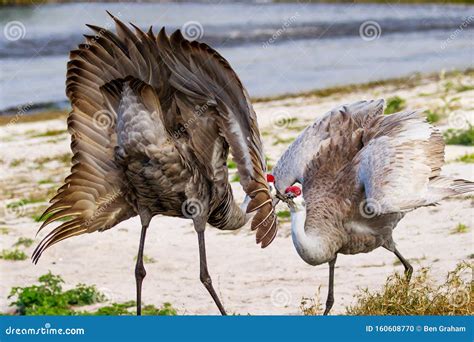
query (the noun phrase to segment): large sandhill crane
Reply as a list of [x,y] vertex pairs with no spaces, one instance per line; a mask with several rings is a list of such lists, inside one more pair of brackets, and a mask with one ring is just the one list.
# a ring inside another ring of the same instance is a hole
[[[381,246],[394,253],[404,266],[409,282],[413,268],[397,249],[392,237],[393,230],[406,213],[422,206],[432,205],[445,198],[474,190],[474,183],[463,179],[455,179],[439,175],[444,161],[444,142],[441,133],[430,125],[419,113],[407,111],[389,115],[383,115],[384,100],[366,102],[360,102],[334,109],[305,129],[281,157],[273,170],[274,182],[278,197],[290,206],[291,215],[292,237],[296,249],[301,258],[310,265],[329,263],[329,289],[324,315],[328,314],[334,302],[334,270],[337,253],[348,254],[367,253]],[[293,198],[302,192],[293,190],[295,181],[302,185],[304,203],[297,203]]]
[[[135,272],[137,291],[137,314],[141,314],[141,287],[146,273],[143,263],[143,254],[146,231],[152,217],[159,214],[192,219],[198,236],[200,263],[200,280],[209,292],[221,313],[225,311],[212,285],[207,266],[204,233],[206,223],[223,230],[232,230],[242,227],[248,219],[248,213],[256,211],[250,228],[257,230],[257,242],[263,247],[268,246],[276,235],[276,219],[271,201],[270,190],[265,178],[266,166],[255,113],[245,89],[227,61],[206,44],[186,40],[178,29],[169,38],[163,28],[156,37],[150,29],[146,34],[134,25],[135,33],[114,16],[117,34],[96,26],[88,25],[96,35],[86,35],[86,42],[70,53],[67,73],[66,92],[73,108],[68,118],[68,130],[72,138],[73,164],[71,172],[43,215],[49,215],[39,230],[54,221],[65,218],[69,219],[48,234],[37,247],[32,257],[35,264],[45,249],[64,239],[86,233],[106,230],[131,217],[139,215],[142,227]],[[247,196],[241,208],[235,203],[228,177],[227,160],[230,148],[236,162],[242,185]]]

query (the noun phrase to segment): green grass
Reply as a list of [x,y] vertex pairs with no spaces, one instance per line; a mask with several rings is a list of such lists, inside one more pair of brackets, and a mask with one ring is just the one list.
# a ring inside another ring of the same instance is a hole
[[[53,215],[53,213],[50,213],[41,218],[41,216],[44,211],[44,210],[45,209],[41,210],[41,213],[33,215],[32,216],[31,218],[36,222],[43,222]],[[67,221],[71,219],[71,216],[68,216],[58,219],[58,221],[62,221],[63,222]]]
[[459,223],[451,232],[451,234],[461,234],[469,232],[469,227],[466,225],[462,223]]
[[20,237],[17,241],[13,246],[16,247],[23,246],[27,248],[31,246],[34,242],[34,240],[30,238]]
[[[143,257],[143,261],[145,264],[156,263],[156,260],[152,257],[148,256],[144,254]],[[135,256],[134,258],[135,262],[137,260],[137,256]]]
[[24,163],[25,161],[25,159],[23,158],[19,159],[15,159],[10,162],[10,166],[12,167],[16,167]]
[[346,313],[350,315],[470,315],[472,307],[471,298],[474,298],[474,290],[469,279],[465,280],[466,276],[472,273],[472,265],[465,263],[461,263],[453,271],[449,272],[445,282],[440,285],[435,285],[429,276],[429,270],[424,268],[413,276],[410,283],[407,282],[405,276],[397,273],[388,277],[386,282],[381,291],[370,291],[366,289],[361,290],[356,296],[358,302],[353,306],[346,308]]
[[65,153],[63,154],[51,157],[45,157],[37,158],[33,161],[38,164],[45,164],[53,161],[57,161],[61,163],[68,164],[70,163],[72,156],[72,154],[70,153]]
[[467,153],[462,156],[456,159],[456,161],[462,162],[465,163],[474,163],[474,153],[468,154]]
[[277,213],[277,217],[284,221],[289,220],[291,216],[291,215],[290,211],[286,210],[282,210],[284,211],[278,211]]
[[49,130],[44,133],[35,134],[31,136],[32,138],[43,137],[48,137],[60,135],[67,133],[67,130]]
[[272,158],[268,157],[270,156],[265,155],[265,159],[267,170],[268,171],[270,172],[273,168]]
[[31,198],[26,198],[13,202],[8,203],[6,207],[10,209],[19,207],[31,204],[39,203],[44,202],[47,200],[44,198],[39,198],[33,197]]
[[[63,278],[50,272],[38,278],[39,284],[25,287],[13,287],[10,292],[8,299],[14,300],[9,304],[16,309],[16,315],[130,315],[136,313],[132,309],[136,305],[134,301],[130,301],[122,303],[111,303],[94,311],[81,311],[80,308],[82,306],[105,302],[105,295],[98,291],[94,285],[79,284],[70,290],[64,291],[62,287],[64,283]],[[144,305],[142,311],[143,315],[176,315],[177,313],[170,303],[165,303],[162,307],[158,308],[153,305]]]
[[48,178],[49,179],[44,179],[39,181],[38,183],[39,185],[46,184],[51,184],[55,182],[53,180]]
[[398,112],[406,108],[406,101],[400,97],[399,96],[395,96],[387,99],[386,104],[386,108],[384,114],[388,115],[391,114]]
[[228,160],[227,163],[228,170],[229,169],[235,169],[237,168],[237,164],[232,160]]
[[462,129],[448,129],[444,134],[445,143],[449,145],[457,145],[474,146],[474,126],[469,124],[469,128],[464,130]]
[[79,284],[74,288],[67,291],[63,291],[62,286],[64,282],[62,278],[49,272],[48,274],[42,275],[38,280],[40,285],[34,285],[26,287],[13,287],[10,292],[8,298],[13,300],[9,305],[16,308],[17,315],[72,315],[76,313],[70,308],[73,306],[89,305],[95,303],[101,302],[105,300],[105,296],[98,291],[94,286],[87,286],[83,284]]
[[[135,308],[136,306],[136,301],[129,301],[122,303],[112,303],[111,305],[100,308],[95,312],[91,313],[94,315],[106,315],[110,316],[112,315],[116,316],[121,315],[129,315],[136,314]],[[170,303],[164,303],[162,307],[158,308],[153,305],[144,305],[142,308],[142,315],[165,316],[172,316],[177,315],[177,311],[172,306]]]
[[232,182],[240,182],[240,175],[237,173],[236,173],[232,176],[231,181]]
[[20,250],[15,248],[16,249],[5,249],[0,252],[0,259],[12,261],[20,261],[28,259],[28,257],[24,252]]
[[441,116],[438,112],[430,110],[426,110],[428,111],[425,111],[427,121],[430,123],[435,123],[441,120]]
[[279,137],[275,137],[275,141],[273,143],[274,146],[280,144],[289,144],[293,142],[296,138],[296,137],[283,138]]

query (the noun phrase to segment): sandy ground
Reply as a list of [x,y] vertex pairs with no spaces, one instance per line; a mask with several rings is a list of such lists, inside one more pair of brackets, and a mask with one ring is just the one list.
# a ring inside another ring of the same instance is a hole
[[[299,307],[302,297],[313,297],[320,286],[322,303],[327,295],[328,265],[312,267],[304,263],[297,254],[292,244],[288,222],[282,222],[278,236],[269,248],[262,250],[255,243],[255,237],[248,225],[235,232],[225,232],[209,227],[206,233],[209,269],[217,291],[230,314],[301,314]],[[69,135],[60,132],[66,128],[64,120],[47,121],[9,125],[0,127],[2,169],[0,174],[2,215],[0,219],[0,250],[11,249],[19,237],[34,238],[39,225],[32,217],[43,209],[56,188],[68,173],[69,164],[62,156],[69,152]],[[63,277],[67,288],[79,283],[94,284],[113,301],[123,301],[135,298],[134,266],[140,231],[139,219],[133,218],[106,232],[87,235],[64,241],[48,250],[36,266],[29,261],[0,261],[0,312],[8,311],[8,291],[13,286],[26,286],[34,283],[40,275],[50,271]],[[454,113],[438,122],[441,129],[460,125],[458,118],[466,118],[472,122],[474,113],[474,91],[446,90],[446,82],[460,82],[465,85],[473,80],[467,76],[459,75],[447,80],[423,79],[412,87],[383,85],[369,90],[339,93],[326,97],[307,96],[268,102],[260,102],[255,105],[267,155],[273,165],[288,144],[287,139],[295,137],[302,128],[334,106],[353,101],[397,95],[405,99],[409,108],[435,109],[446,105],[450,101],[449,113]],[[146,264],[147,276],[144,282],[143,302],[158,305],[169,301],[183,314],[219,314],[199,279],[197,237],[190,220],[155,216],[148,233],[145,254],[156,262]],[[416,270],[422,267],[431,267],[434,279],[440,282],[457,263],[472,257],[473,198],[468,196],[443,201],[440,206],[420,209],[407,215],[393,233],[402,254],[411,260]],[[379,289],[391,272],[402,271],[402,266],[395,263],[396,257],[382,248],[371,253],[352,256],[341,255],[337,262],[335,284],[336,302],[332,313],[345,313],[345,307],[354,303],[354,295],[359,288]],[[447,163],[442,172],[446,174],[473,180],[474,165],[455,161],[459,156],[474,152],[474,147],[448,146],[446,150]],[[38,203],[30,203],[13,210],[5,208],[9,202],[36,197]],[[468,233],[452,233],[458,222],[469,226]],[[238,183],[234,183],[238,200],[244,197]],[[43,232],[31,247],[23,249],[30,255]],[[60,131],[46,136],[37,136],[52,130]]]

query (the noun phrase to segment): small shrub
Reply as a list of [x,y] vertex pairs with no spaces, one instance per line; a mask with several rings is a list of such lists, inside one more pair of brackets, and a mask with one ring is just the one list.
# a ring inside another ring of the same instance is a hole
[[237,173],[236,173],[232,176],[231,181],[232,182],[240,182],[240,175]]
[[9,228],[5,227],[0,227],[0,235],[8,235],[10,231]]
[[472,273],[472,265],[465,263],[461,263],[452,271],[448,273],[445,283],[438,286],[434,285],[430,280],[428,276],[428,269],[424,268],[408,283],[405,276],[397,273],[389,277],[381,291],[370,291],[366,288],[356,295],[357,303],[353,306],[346,309],[348,315],[470,315],[473,309],[474,287],[471,287],[471,281],[462,279],[462,273]]
[[105,297],[93,286],[87,286],[83,284],[79,284],[73,289],[63,292],[62,285],[64,282],[62,278],[49,272],[49,273],[41,276],[38,280],[41,285],[34,285],[27,287],[16,287],[12,288],[8,297],[16,299],[9,305],[16,307],[18,315],[73,315],[77,313],[70,308],[74,305],[89,305],[95,303],[104,301]]
[[30,238],[20,237],[14,245],[16,247],[22,246],[26,247],[30,247],[33,244],[34,240]]
[[227,165],[228,169],[236,169],[237,167],[236,163],[232,160],[228,160]]
[[[16,313],[19,315],[131,315],[136,313],[134,309],[136,305],[136,301],[130,301],[122,303],[114,303],[100,308],[94,311],[79,311],[78,307],[104,302],[106,297],[93,286],[79,284],[74,288],[63,292],[62,285],[64,282],[62,278],[49,272],[38,279],[40,285],[34,285],[26,287],[15,287],[11,289],[8,299],[15,298],[9,305],[16,307]],[[144,305],[141,312],[145,315],[176,315],[177,312],[170,303],[164,303],[162,307],[158,308],[153,305]]]
[[460,129],[449,129],[445,132],[444,133],[444,137],[446,144],[451,145],[459,145],[474,146],[474,126],[469,124],[469,128],[464,130]]
[[406,107],[406,101],[400,97],[399,96],[395,96],[387,99],[385,112],[383,113],[387,115],[392,114],[398,112],[402,110]]
[[9,250],[5,249],[1,251],[0,255],[0,259],[8,260],[13,261],[20,261],[28,259],[28,257],[23,251],[16,249]]

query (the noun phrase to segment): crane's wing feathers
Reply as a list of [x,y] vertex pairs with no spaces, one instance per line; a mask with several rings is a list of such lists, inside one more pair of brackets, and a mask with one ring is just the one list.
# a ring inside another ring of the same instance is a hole
[[367,144],[361,151],[355,161],[358,181],[363,185],[367,199],[371,201],[374,208],[380,213],[388,213],[411,210],[417,207],[432,204],[446,197],[474,190],[472,182],[447,178],[439,175],[444,161],[444,141],[440,132],[426,121],[421,113],[414,111],[406,111],[378,118],[365,133]]
[[[179,30],[168,37],[163,28],[158,35],[159,54],[171,73],[169,80],[171,86],[177,90],[176,95],[178,105],[190,112],[193,108],[194,117],[207,116],[211,115],[218,125],[220,134],[224,137],[232,152],[240,177],[240,181],[245,191],[252,199],[247,208],[248,212],[257,211],[252,221],[252,229],[257,229],[257,241],[264,247],[271,243],[276,234],[276,218],[271,202],[270,190],[265,178],[266,164],[255,113],[248,96],[239,79],[226,60],[206,44],[186,41]],[[205,148],[205,135],[210,133],[202,132],[202,147]],[[195,139],[197,144],[201,139]]]
[[[276,234],[276,219],[270,201],[270,192],[265,177],[265,162],[255,115],[247,94],[229,64],[216,52],[206,45],[186,41],[179,31],[168,38],[163,29],[157,38],[151,29],[146,33],[134,26],[135,33],[114,17],[117,33],[89,24],[95,35],[85,35],[86,42],[70,53],[70,60],[67,66],[66,93],[71,102],[72,110],[68,118],[68,129],[72,138],[71,147],[74,154],[71,172],[43,215],[46,219],[40,230],[52,222],[65,219],[63,223],[48,234],[37,247],[32,258],[36,263],[43,251],[54,243],[75,235],[111,228],[119,222],[135,215],[136,210],[127,200],[127,185],[124,177],[114,158],[117,141],[117,114],[114,109],[120,104],[114,98],[112,86],[118,82],[128,82],[139,81],[141,99],[147,107],[161,110],[162,119],[167,130],[174,119],[170,113],[198,105],[205,107],[203,120],[212,120],[217,128],[213,134],[222,135],[222,149],[217,152],[206,150],[206,132],[195,129],[191,141],[199,152],[195,158],[202,161],[196,165],[207,168],[211,175],[222,172],[210,169],[203,160],[210,160],[217,155],[223,155],[230,147],[237,162],[242,184],[246,192],[252,199],[248,209],[257,212],[252,223],[252,228],[257,228],[259,240],[263,246],[268,245]],[[180,119],[189,119],[190,111]]]

